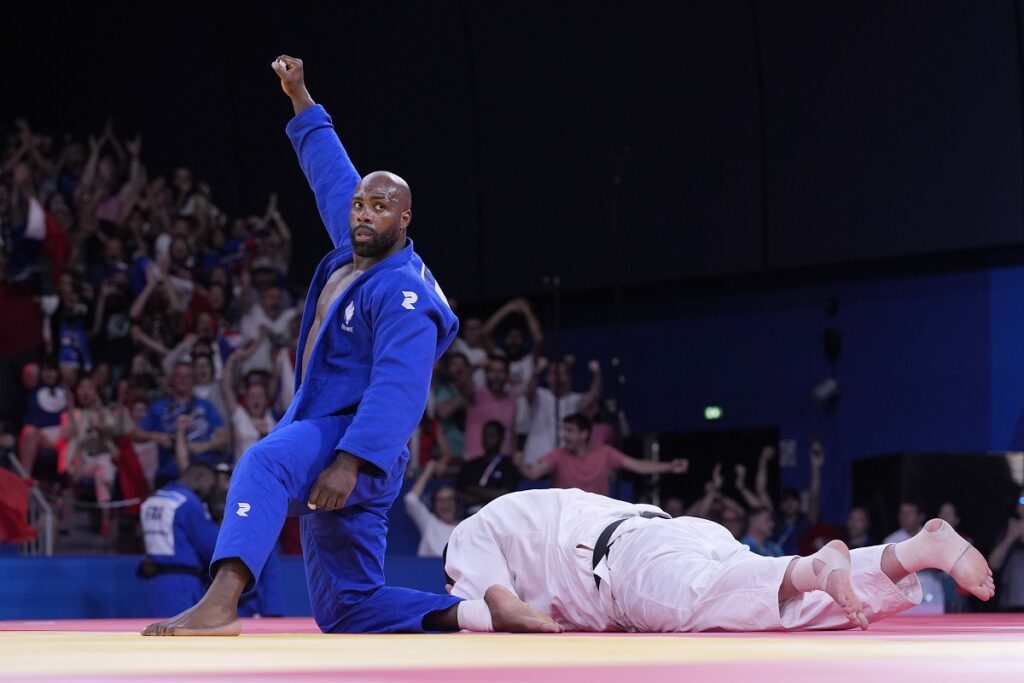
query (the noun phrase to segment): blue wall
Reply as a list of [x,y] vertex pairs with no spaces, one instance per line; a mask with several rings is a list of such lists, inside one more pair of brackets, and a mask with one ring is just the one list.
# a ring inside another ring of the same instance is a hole
[[[842,521],[850,503],[850,462],[857,458],[890,452],[980,452],[1024,446],[1024,352],[1024,267],[885,278],[827,286],[776,286],[740,294],[713,295],[686,302],[686,291],[679,290],[680,302],[653,322],[630,323],[621,349],[627,379],[622,397],[634,431],[694,431],[713,426],[702,418],[704,405],[722,405],[725,417],[712,428],[736,428],[778,424],[782,437],[798,440],[799,464],[782,472],[783,484],[805,486],[808,478],[807,447],[813,435],[822,435],[829,453],[823,492],[823,517]],[[826,325],[838,326],[844,337],[843,353],[834,371],[843,393],[833,418],[810,401],[811,388],[831,373],[821,343]],[[554,348],[608,361],[614,353],[614,331],[609,325],[568,329],[553,339]],[[839,313],[829,318],[821,304],[829,296],[839,299]]]
[[[109,618],[148,617],[142,580],[134,575],[140,556],[58,557],[49,558],[0,557],[0,619]],[[441,564],[439,558],[389,557],[385,565],[388,584],[435,592],[444,591]],[[281,572],[287,616],[302,616],[311,614],[301,557],[281,557]]]

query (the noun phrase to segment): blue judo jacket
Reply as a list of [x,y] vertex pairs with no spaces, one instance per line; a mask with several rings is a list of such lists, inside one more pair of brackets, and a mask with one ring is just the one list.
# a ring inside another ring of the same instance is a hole
[[407,238],[405,248],[361,274],[334,302],[316,340],[308,338],[320,294],[333,271],[353,260],[349,224],[351,198],[360,178],[335,132],[330,116],[319,104],[295,116],[285,128],[315,195],[318,209],[335,247],[320,263],[313,278],[306,299],[296,356],[301,359],[307,344],[314,344],[304,377],[296,364],[296,396],[279,426],[295,420],[355,413],[353,420],[336,447],[354,454],[370,465],[361,471],[370,476],[390,480],[404,471],[407,442],[421,418],[428,396],[433,363],[442,355],[457,334],[458,322],[438,284]]

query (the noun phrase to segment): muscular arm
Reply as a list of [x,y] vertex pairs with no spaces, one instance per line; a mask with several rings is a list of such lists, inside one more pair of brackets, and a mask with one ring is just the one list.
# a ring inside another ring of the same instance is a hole
[[348,219],[351,197],[360,178],[335,132],[331,118],[322,106],[315,104],[305,87],[301,60],[283,56],[273,62],[273,68],[281,79],[282,88],[292,101],[295,117],[288,123],[286,130],[299,159],[300,166],[313,190],[321,217],[335,247],[347,245],[350,241]]

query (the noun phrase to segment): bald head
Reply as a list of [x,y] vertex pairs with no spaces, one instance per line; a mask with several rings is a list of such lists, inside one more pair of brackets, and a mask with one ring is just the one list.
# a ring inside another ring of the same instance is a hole
[[362,178],[356,188],[356,194],[363,193],[367,196],[377,196],[396,203],[398,211],[403,211],[411,208],[411,190],[406,180],[391,172],[382,170],[370,173]]
[[407,183],[400,177],[388,171],[375,171],[362,178],[353,192],[350,214],[350,228],[353,250],[356,256],[378,260],[385,258],[401,250],[406,245],[405,234],[411,219],[411,191]]

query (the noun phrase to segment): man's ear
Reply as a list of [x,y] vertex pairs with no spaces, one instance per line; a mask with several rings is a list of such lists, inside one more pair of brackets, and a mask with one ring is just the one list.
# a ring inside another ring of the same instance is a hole
[[412,211],[411,209],[407,209],[402,212],[400,221],[401,220],[400,224],[402,229],[406,229],[409,225],[411,223]]

